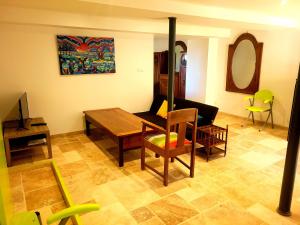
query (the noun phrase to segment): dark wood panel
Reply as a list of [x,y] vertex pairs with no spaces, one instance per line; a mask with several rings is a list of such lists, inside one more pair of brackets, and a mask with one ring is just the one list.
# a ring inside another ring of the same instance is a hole
[[[163,51],[165,52],[155,52],[154,55],[154,84],[153,88],[154,92],[154,96],[161,94],[162,95],[167,95],[168,83],[168,72],[167,68],[168,60],[167,55],[168,57],[168,51]],[[174,86],[174,97],[179,98],[185,98],[186,78],[186,66],[181,65],[180,68],[180,72],[175,73]]]

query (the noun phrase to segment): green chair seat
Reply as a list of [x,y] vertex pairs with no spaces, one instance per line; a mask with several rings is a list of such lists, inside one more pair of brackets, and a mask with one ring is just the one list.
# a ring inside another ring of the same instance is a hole
[[[248,100],[249,100],[250,106],[246,106],[245,109],[249,111],[248,119],[249,118],[251,114],[253,123],[254,125],[254,112],[269,112],[269,113],[265,122],[263,126],[264,127],[267,123],[270,117],[271,117],[272,128],[274,128],[273,121],[273,116],[272,109],[273,105],[274,97],[271,91],[267,90],[261,90],[257,92],[252,96],[247,96],[243,99]],[[255,106],[255,103],[258,101],[264,104],[269,106]]]
[[264,112],[269,110],[269,108],[265,107],[251,106],[247,106],[246,109],[253,112]]

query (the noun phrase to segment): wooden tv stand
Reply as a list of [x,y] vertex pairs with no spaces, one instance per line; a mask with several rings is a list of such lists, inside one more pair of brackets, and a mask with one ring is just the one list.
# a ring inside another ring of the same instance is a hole
[[[3,138],[5,147],[7,166],[11,166],[11,153],[13,152],[27,150],[33,147],[42,145],[46,144],[48,148],[48,157],[52,159],[52,152],[50,136],[50,132],[47,125],[31,126],[27,129],[21,129],[17,128],[18,126],[18,121],[3,121]],[[45,123],[43,118],[31,118],[31,124]],[[46,142],[44,143],[33,143],[29,144],[32,140],[41,138],[45,138]]]

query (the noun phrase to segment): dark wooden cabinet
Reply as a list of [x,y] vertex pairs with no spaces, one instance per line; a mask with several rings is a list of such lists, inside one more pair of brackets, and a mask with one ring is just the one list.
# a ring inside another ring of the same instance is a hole
[[[163,95],[167,95],[168,83],[168,51],[163,51],[165,52],[155,52],[154,55],[154,96],[161,94]],[[174,97],[179,98],[185,98],[186,75],[186,66],[181,64],[180,67],[179,72],[175,72],[174,81]]]

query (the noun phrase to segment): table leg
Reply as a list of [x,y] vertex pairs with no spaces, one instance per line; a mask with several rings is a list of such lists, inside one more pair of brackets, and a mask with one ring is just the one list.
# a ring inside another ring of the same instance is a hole
[[11,155],[9,141],[10,140],[6,139],[4,140],[5,150],[6,156],[7,166],[10,167],[11,165]]
[[90,134],[90,125],[91,123],[86,119],[85,118],[86,128],[86,135],[89,136]]
[[48,150],[48,158],[52,158],[52,152],[51,139],[49,131],[46,135],[47,146]]
[[123,138],[119,138],[118,140],[119,150],[118,148],[119,152],[119,167],[123,167],[124,165],[124,155],[123,142]]

